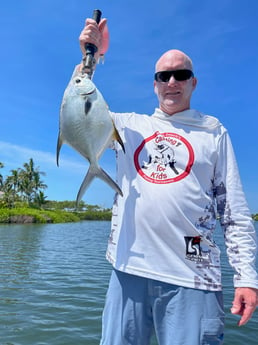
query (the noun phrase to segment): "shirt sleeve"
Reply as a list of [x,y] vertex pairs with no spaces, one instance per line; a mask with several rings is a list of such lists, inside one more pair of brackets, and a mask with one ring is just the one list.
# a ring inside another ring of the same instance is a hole
[[256,234],[253,222],[245,197],[240,179],[238,168],[230,138],[226,130],[221,137],[218,144],[218,157],[215,170],[214,189],[217,205],[217,209],[220,219],[221,226],[224,231],[225,243],[229,262],[235,272],[234,277],[234,287],[247,287],[258,288],[258,277],[255,266],[256,257],[257,241]]

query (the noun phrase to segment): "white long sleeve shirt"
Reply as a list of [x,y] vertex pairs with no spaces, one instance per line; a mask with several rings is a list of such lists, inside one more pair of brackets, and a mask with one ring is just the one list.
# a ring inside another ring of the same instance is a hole
[[186,287],[208,290],[221,290],[220,250],[212,238],[216,225],[216,217],[218,213],[224,231],[229,261],[235,271],[234,287],[251,287],[258,288],[258,278],[255,267],[256,236],[253,224],[243,192],[235,159],[229,136],[226,130],[217,119],[194,110],[188,110],[169,116],[157,108],[152,116],[129,113],[123,114],[111,113],[125,146],[125,153],[117,146],[117,181],[123,192],[123,197],[117,196],[113,207],[112,226],[107,252],[107,258],[117,270]]

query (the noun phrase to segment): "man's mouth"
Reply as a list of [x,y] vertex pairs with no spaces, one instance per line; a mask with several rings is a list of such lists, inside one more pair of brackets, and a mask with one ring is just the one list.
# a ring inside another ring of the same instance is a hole
[[175,91],[173,92],[169,92],[165,94],[168,96],[176,96],[182,93],[179,91]]

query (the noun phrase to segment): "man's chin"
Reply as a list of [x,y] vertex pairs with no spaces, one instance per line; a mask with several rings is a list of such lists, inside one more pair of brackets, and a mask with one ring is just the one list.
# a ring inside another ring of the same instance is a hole
[[170,115],[180,112],[185,111],[183,110],[189,109],[189,107],[179,103],[179,104],[173,101],[168,101],[170,102],[165,102],[160,105],[160,109],[164,112]]

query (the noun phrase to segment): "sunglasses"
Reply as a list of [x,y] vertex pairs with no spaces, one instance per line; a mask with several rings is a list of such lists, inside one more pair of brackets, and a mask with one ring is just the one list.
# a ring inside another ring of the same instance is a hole
[[194,74],[191,70],[185,69],[180,69],[178,70],[164,71],[156,72],[154,78],[155,76],[155,80],[159,82],[169,82],[170,79],[172,75],[176,81],[184,81],[189,79],[194,76]]

